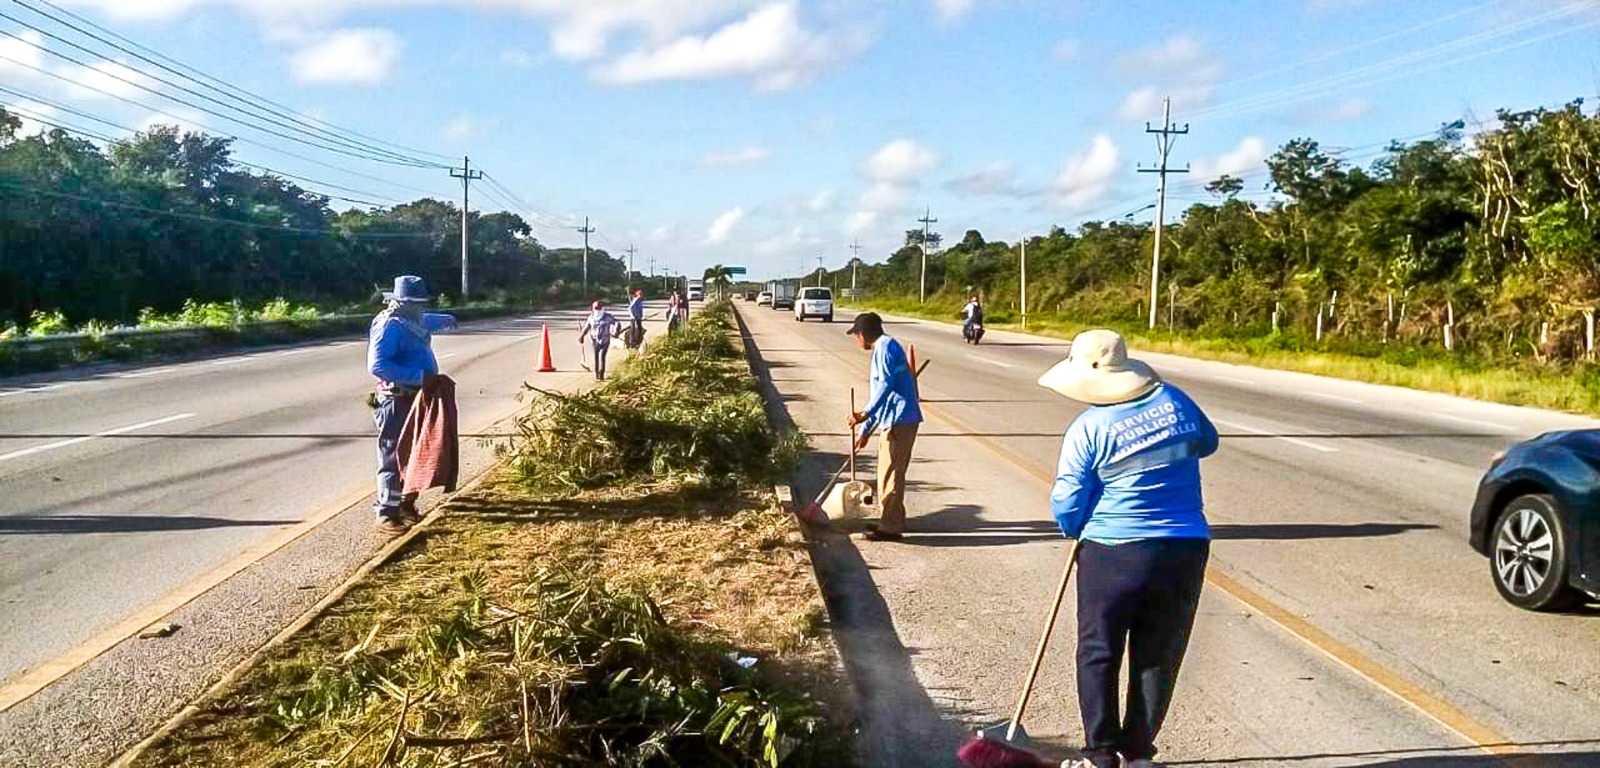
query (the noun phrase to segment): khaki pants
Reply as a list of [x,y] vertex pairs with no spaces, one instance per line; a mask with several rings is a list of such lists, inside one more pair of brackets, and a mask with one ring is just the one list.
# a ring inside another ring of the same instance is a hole
[[904,532],[906,472],[910,463],[919,425],[914,423],[894,426],[880,435],[877,469],[881,514],[880,529],[891,534]]

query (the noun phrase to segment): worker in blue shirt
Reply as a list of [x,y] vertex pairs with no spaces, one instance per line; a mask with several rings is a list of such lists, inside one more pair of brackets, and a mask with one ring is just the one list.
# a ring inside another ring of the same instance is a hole
[[880,432],[877,472],[881,514],[879,523],[870,526],[865,537],[875,541],[899,541],[904,533],[906,475],[922,416],[915,377],[904,349],[898,341],[884,333],[882,320],[876,313],[866,312],[857,316],[847,334],[855,337],[863,350],[871,352],[869,397],[864,409],[851,415],[850,428],[860,427],[855,445],[857,450],[864,449],[875,431]]
[[645,304],[642,290],[636,289],[632,291],[628,307],[628,313],[630,320],[630,326],[627,339],[627,346],[631,349],[639,347],[644,335],[644,326]]
[[421,277],[404,275],[395,278],[394,291],[385,293],[386,308],[375,317],[370,327],[367,360],[368,372],[377,379],[374,416],[378,431],[377,499],[374,506],[378,530],[388,535],[404,534],[419,518],[413,497],[403,497],[400,469],[396,450],[403,426],[417,393],[438,373],[438,364],[430,345],[432,333],[455,329],[458,323],[452,315],[422,312],[431,299]]
[[[1168,709],[1197,610],[1209,554],[1209,532],[1202,499],[1199,461],[1218,450],[1217,430],[1193,400],[1141,361],[1129,358],[1124,340],[1115,331],[1095,330],[1078,335],[1067,358],[1040,377],[1038,384],[1090,406],[1066,430],[1050,501],[1052,513],[1066,537],[1078,539],[1077,678],[1079,701],[1086,738],[1084,768],[1148,768],[1156,752],[1154,743]],[[1128,657],[1129,681],[1126,714],[1119,713],[1119,676],[1125,650]]]

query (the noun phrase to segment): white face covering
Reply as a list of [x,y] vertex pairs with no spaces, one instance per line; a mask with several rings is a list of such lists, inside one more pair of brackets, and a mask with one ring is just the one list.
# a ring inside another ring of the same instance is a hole
[[420,322],[423,308],[423,304],[416,302],[408,302],[396,300],[390,300],[387,304],[387,309],[393,314],[402,318],[416,322]]

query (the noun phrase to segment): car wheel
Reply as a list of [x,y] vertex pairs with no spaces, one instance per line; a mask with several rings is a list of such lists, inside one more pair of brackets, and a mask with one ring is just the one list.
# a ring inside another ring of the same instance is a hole
[[833,314],[829,313],[831,314],[826,315],[823,319],[825,323],[832,323],[834,318]]
[[1490,558],[1492,576],[1497,589],[1505,600],[1521,608],[1538,611],[1557,610],[1572,604],[1578,593],[1569,585],[1567,547],[1554,498],[1547,494],[1530,494],[1514,498],[1502,512],[1494,528]]

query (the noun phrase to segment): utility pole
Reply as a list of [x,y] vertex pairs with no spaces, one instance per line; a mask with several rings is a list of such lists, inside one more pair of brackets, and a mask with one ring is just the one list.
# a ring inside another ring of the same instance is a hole
[[917,221],[923,223],[923,235],[921,245],[921,266],[919,282],[919,303],[925,303],[926,273],[926,267],[928,247],[929,228],[932,223],[937,223],[937,219],[931,217],[931,209],[925,209],[925,216]]
[[825,273],[824,264],[824,256],[819,255],[816,257],[818,264],[818,287],[822,287]]
[[589,235],[597,231],[590,226],[589,217],[585,215],[584,222],[584,226],[575,230],[584,235],[582,270],[583,276],[583,291],[587,299],[588,289]]
[[1181,128],[1173,128],[1170,118],[1170,97],[1164,99],[1163,124],[1160,129],[1151,128],[1147,121],[1146,133],[1158,134],[1157,142],[1160,164],[1155,168],[1138,168],[1139,173],[1159,173],[1158,198],[1156,205],[1155,238],[1151,273],[1149,327],[1153,331],[1157,324],[1158,285],[1160,273],[1160,258],[1163,235],[1165,193],[1167,188],[1167,174],[1172,173],[1187,173],[1189,168],[1173,169],[1168,168],[1168,159],[1174,136],[1187,134],[1190,130],[1187,123]]
[[1027,290],[1026,253],[1027,237],[1025,236],[1021,239],[1020,248],[1020,295],[1021,317],[1022,328],[1026,330],[1028,317],[1027,306]]
[[484,176],[481,171],[473,171],[470,166],[470,158],[464,156],[462,169],[458,172],[454,169],[450,169],[450,176],[462,179],[463,195],[461,214],[462,218],[461,249],[461,297],[464,304],[470,292],[469,273],[469,189],[471,181],[480,179]]
[[857,238],[850,247],[852,251],[853,255],[851,263],[852,268],[851,295],[851,300],[858,300],[859,296],[857,290],[857,272],[859,265],[859,252],[861,247]]
[[631,243],[629,247],[626,251],[629,255],[628,264],[628,273],[626,282],[630,283],[633,275],[634,257],[636,249]]

